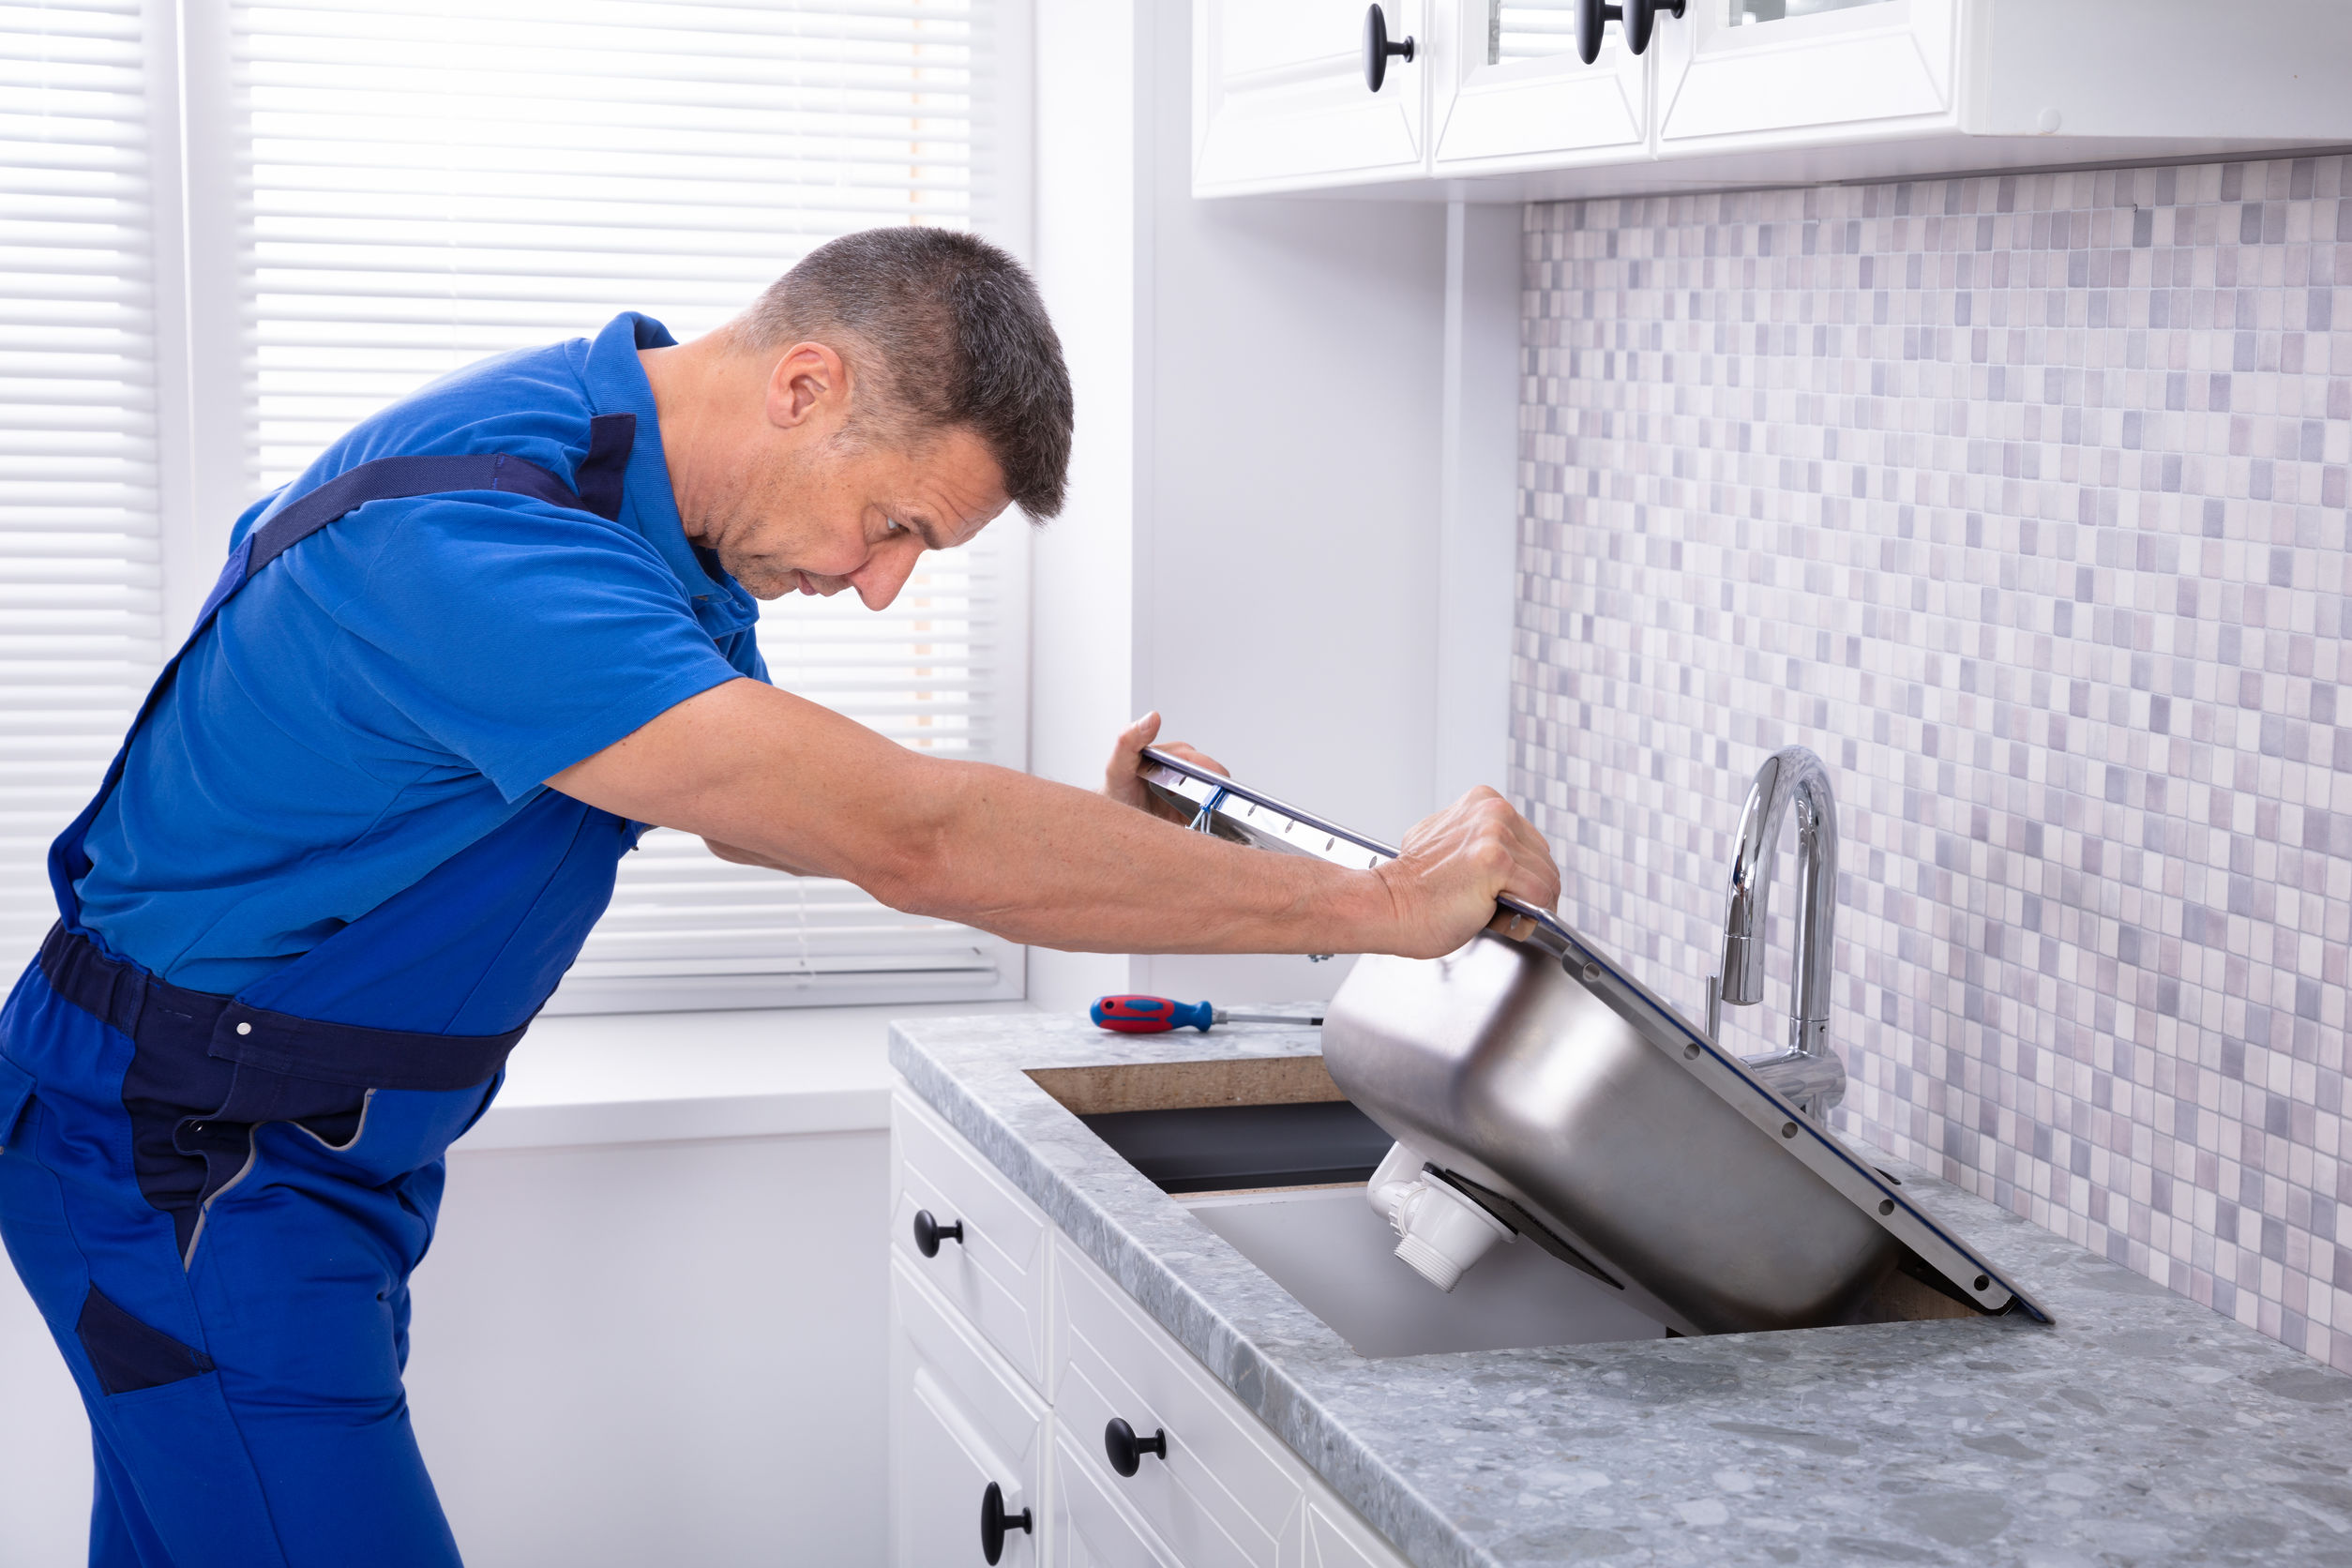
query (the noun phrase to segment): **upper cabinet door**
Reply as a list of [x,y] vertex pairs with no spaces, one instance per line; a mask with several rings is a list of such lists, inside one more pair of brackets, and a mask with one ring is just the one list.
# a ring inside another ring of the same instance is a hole
[[1434,57],[1436,138],[1433,173],[1452,176],[1621,162],[1648,155],[1651,73],[1648,60],[1632,53],[1618,23],[1604,25],[1597,59],[1588,66],[1578,55],[1575,0],[1439,0]]
[[1386,32],[1395,43],[1413,40],[1414,59],[1389,56],[1378,93],[1366,84],[1366,0],[1197,0],[1194,9],[1194,192],[1202,195],[1319,188],[1419,176],[1425,171],[1428,55],[1427,0],[1380,0]]
[[1682,19],[1661,16],[1658,29],[1658,152],[1663,156],[1778,145],[1819,145],[1957,127],[1958,0],[1689,0]]

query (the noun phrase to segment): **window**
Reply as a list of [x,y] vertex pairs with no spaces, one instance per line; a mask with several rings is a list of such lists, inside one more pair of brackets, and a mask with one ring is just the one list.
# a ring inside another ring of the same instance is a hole
[[55,915],[43,867],[47,846],[92,793],[161,656],[155,203],[144,65],[146,39],[139,0],[54,0],[41,7],[0,7],[0,936],[12,969],[26,959]]
[[[187,0],[191,319],[234,323],[193,360],[196,413],[234,408],[217,443],[235,450],[198,516],[219,537],[235,505],[294,476],[324,443],[373,409],[436,376],[498,351],[592,333],[620,309],[644,309],[685,339],[724,321],[807,249],[835,234],[878,224],[924,221],[1017,234],[1024,214],[999,170],[1017,167],[992,0],[837,0],[805,5],[656,0],[302,0],[299,5]],[[981,932],[888,912],[851,885],[725,866],[682,835],[656,830],[624,865],[617,897],[551,1011],[1018,996],[1020,951]],[[1025,751],[1021,526],[1007,518],[970,549],[933,558],[887,613],[867,614],[852,596],[769,605],[759,635],[777,683],[937,754],[1019,763]],[[43,839],[71,813],[41,800],[26,831]],[[57,765],[85,791],[99,765],[76,754]],[[86,568],[124,574],[135,550]]]

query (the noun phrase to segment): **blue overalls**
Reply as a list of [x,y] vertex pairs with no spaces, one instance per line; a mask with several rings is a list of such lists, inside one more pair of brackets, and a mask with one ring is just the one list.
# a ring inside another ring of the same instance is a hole
[[[128,737],[94,801],[53,845],[49,865],[62,916],[0,1013],[0,1233],[82,1388],[95,1435],[97,1476],[90,1562],[107,1568],[354,1568],[457,1564],[460,1557],[415,1446],[402,1393],[411,1273],[427,1249],[442,1188],[445,1149],[490,1106],[509,1050],[560,979],[610,897],[618,859],[635,842],[636,825],[550,790],[421,880],[231,998],[181,988],[113,954],[81,923],[74,882],[91,868],[83,839],[122,776]],[[520,491],[553,505],[616,516],[634,416],[597,416],[573,487],[519,457],[392,457],[358,465],[285,505],[237,546],[184,647],[159,677],[130,732],[135,736],[220,608],[281,553],[369,500],[472,491]]]

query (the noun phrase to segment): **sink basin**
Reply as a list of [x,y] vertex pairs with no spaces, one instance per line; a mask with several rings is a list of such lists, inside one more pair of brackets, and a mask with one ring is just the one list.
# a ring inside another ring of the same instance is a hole
[[[1395,1256],[1397,1235],[1367,1201],[1365,1181],[1388,1147],[1388,1135],[1346,1099],[1317,1055],[1033,1069],[1028,1076],[1138,1169],[1366,1358],[1661,1338],[1671,1332],[1636,1295],[1569,1265],[1525,1234],[1489,1252],[1450,1293],[1441,1291]],[[1898,1271],[1840,1319],[1854,1322],[1971,1316],[1972,1308]]]
[[1357,1354],[1370,1358],[1661,1338],[1667,1332],[1613,1290],[1522,1240],[1495,1249],[1449,1293],[1441,1292],[1394,1256],[1398,1237],[1367,1202],[1360,1183],[1328,1187],[1193,1196],[1181,1199],[1188,1210],[1336,1333]]
[[[1397,1140],[1395,1172],[1374,1178],[1406,1225],[1405,1254],[1439,1286],[1449,1285],[1506,1230],[1593,1274],[1681,1334],[1829,1328],[1877,1313],[1905,1278],[1973,1312],[2051,1319],[1993,1263],[1943,1228],[1817,1118],[1845,1081],[1822,1037],[1827,1013],[1806,1001],[1788,1058],[1755,1063],[1729,1054],[1550,912],[1503,898],[1487,930],[1440,959],[1362,957],[1323,1011],[1323,1055],[1341,1092]],[[1163,802],[1186,811],[1198,829],[1272,851],[1376,867],[1400,852],[1183,760],[1147,747],[1143,781]],[[1819,933],[1828,933],[1827,837],[1808,870]],[[1818,773],[1818,760],[1800,749],[1774,757],[1771,779],[1791,760]],[[1826,945],[1814,948],[1820,970],[1803,990],[1826,984]],[[1825,787],[1809,807],[1828,810]]]

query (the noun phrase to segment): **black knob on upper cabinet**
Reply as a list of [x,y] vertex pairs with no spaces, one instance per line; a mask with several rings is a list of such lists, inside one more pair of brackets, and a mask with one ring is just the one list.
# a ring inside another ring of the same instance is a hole
[[1684,15],[1686,0],[1624,0],[1624,5],[1605,4],[1603,0],[1576,0],[1577,55],[1588,65],[1597,60],[1603,24],[1612,20],[1622,23],[1630,52],[1638,56],[1650,44],[1656,17],[1662,12],[1679,19]]
[[1126,1420],[1114,1417],[1108,1423],[1105,1433],[1105,1447],[1111,1467],[1121,1477],[1132,1477],[1138,1472],[1141,1456],[1149,1453],[1166,1460],[1168,1449],[1165,1429],[1156,1429],[1150,1439],[1139,1438]]
[[1006,1515],[1002,1490],[997,1483],[990,1482],[985,1489],[981,1504],[980,1537],[985,1562],[993,1566],[1001,1560],[1008,1529],[1031,1533],[1033,1528],[1032,1512],[1025,1508],[1017,1515]]
[[952,1240],[961,1244],[964,1238],[963,1223],[959,1220],[950,1226],[940,1226],[928,1210],[919,1210],[912,1220],[912,1233],[917,1249],[926,1259],[937,1257],[942,1241]]
[[1368,7],[1364,26],[1364,74],[1368,89],[1377,94],[1384,84],[1388,58],[1399,55],[1410,64],[1415,57],[1415,40],[1409,36],[1400,42],[1390,41],[1383,12],[1379,4]]

